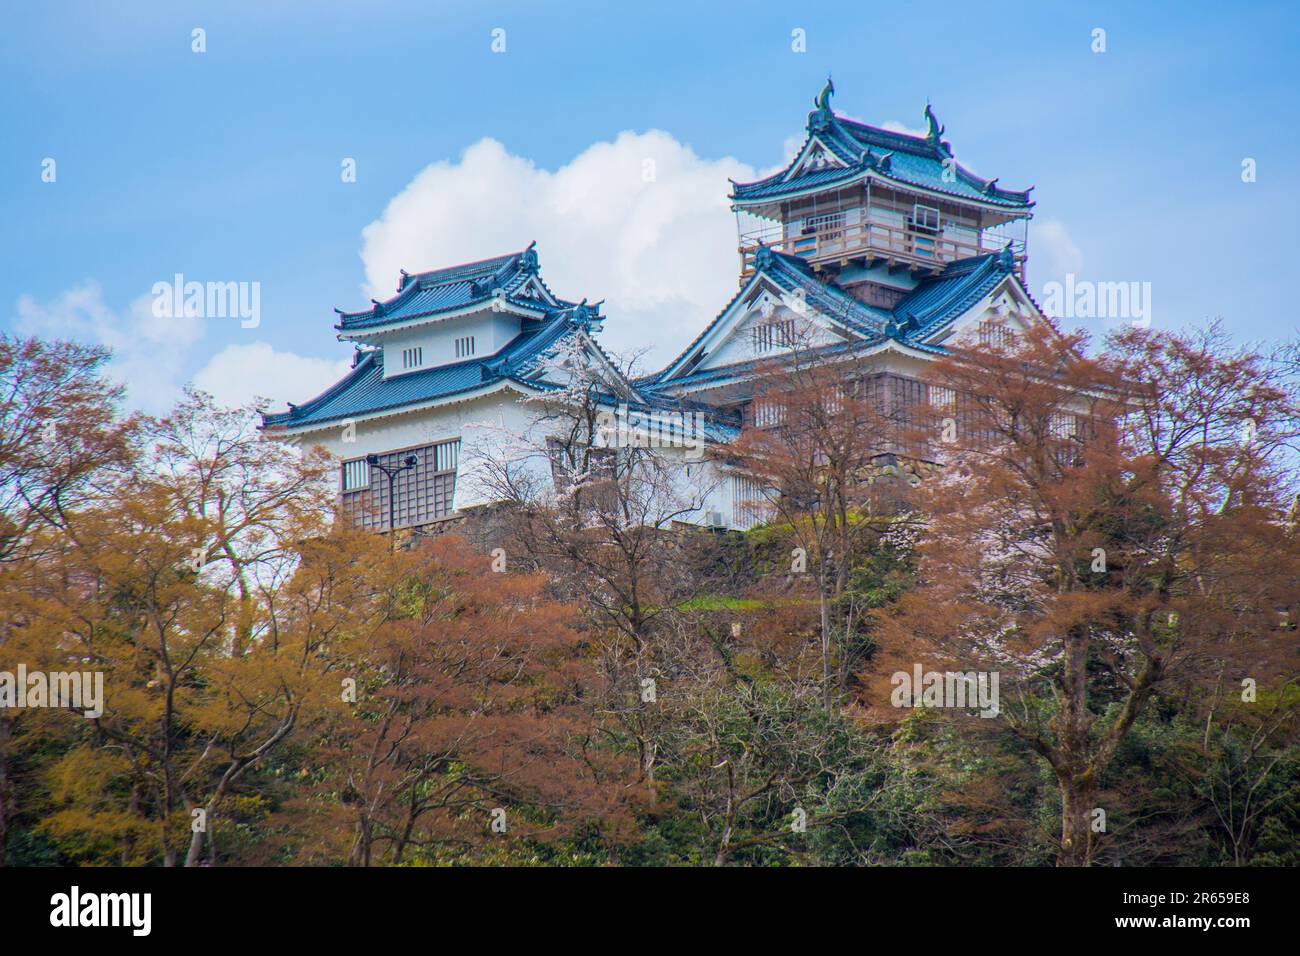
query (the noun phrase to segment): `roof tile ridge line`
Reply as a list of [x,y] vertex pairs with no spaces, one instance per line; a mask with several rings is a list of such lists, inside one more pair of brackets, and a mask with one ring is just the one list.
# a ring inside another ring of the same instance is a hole
[[858,331],[869,331],[878,334],[886,325],[868,310],[868,306],[832,278],[822,281],[815,276],[808,276],[805,280],[813,286],[815,294],[827,300],[827,308],[819,310],[831,320],[842,325],[857,327]]
[[[447,310],[448,306],[442,306],[393,319],[382,312],[377,315],[373,315],[373,309],[367,312],[351,314],[355,316],[363,316],[370,315],[377,320],[387,318],[389,322],[409,323],[432,316]],[[495,297],[491,295],[484,295],[469,299],[451,308],[462,309],[470,306],[489,302]],[[345,329],[345,325],[336,325],[335,329]],[[384,324],[378,322],[374,324]]]
[[524,253],[531,245],[522,250],[484,257],[476,260],[469,260],[461,263],[444,266],[422,272],[408,274],[416,279],[433,275],[439,273],[449,273],[454,271],[467,269],[472,266],[480,266],[498,260],[502,260],[502,265],[495,271],[499,271],[507,265],[510,260],[516,259]]
[[313,424],[318,427],[322,427],[327,423],[359,415],[381,415],[404,413],[398,410],[405,409],[415,411],[431,403],[441,402],[469,392],[491,387],[507,381],[516,381],[525,386],[532,386],[539,383],[518,381],[508,374],[499,376],[489,381],[477,381],[434,396],[396,398],[388,403],[369,408],[364,411],[330,415]]
[[[510,264],[509,260],[517,258],[521,253],[511,253],[427,271],[422,273],[410,273],[400,270],[402,277],[402,284],[394,294],[382,301],[371,298],[372,306],[368,309],[350,312],[335,308],[335,313],[342,317],[352,317],[373,315],[377,318],[382,316],[389,310],[398,306],[404,297],[412,297],[421,291],[427,291],[423,284],[426,277],[500,259],[507,260],[492,275],[497,276]],[[435,287],[465,281],[464,277],[451,277],[442,282],[434,283]],[[376,307],[382,310],[376,315]]]
[[[753,190],[769,185],[785,183],[797,184],[791,188],[811,188],[809,187],[798,187],[797,182],[801,177],[794,177],[790,179],[784,179],[785,171],[781,171],[765,178],[748,183],[735,183],[736,188]],[[832,172],[843,178],[852,178],[872,168],[859,163],[847,165],[828,170],[820,170],[816,172]],[[834,183],[835,179],[831,179],[826,181]],[[827,184],[822,182],[821,187]],[[735,194],[733,189],[733,199]]]
[[[841,179],[852,180],[861,175],[877,175],[889,180],[902,183],[931,192],[967,201],[982,201],[1029,208],[1035,206],[1035,202],[1027,198],[1031,189],[1019,191],[995,187],[992,194],[978,190],[982,195],[978,197],[912,178],[892,169],[883,168],[878,164],[855,165],[833,170],[841,176],[812,186],[799,186],[798,177],[788,180],[781,180],[782,172],[751,183],[733,184],[743,191],[738,195],[734,190],[729,198],[735,201],[746,201],[745,191],[753,191],[789,183],[792,190],[825,188]],[[974,190],[975,184],[963,180],[963,184]],[[772,195],[780,195],[783,190],[775,189]]]
[[955,155],[949,155],[959,178],[964,178],[967,185],[986,195],[996,196],[1000,194],[1005,197],[1020,197],[1022,202],[1029,203],[1029,195],[1035,187],[1031,186],[1024,190],[1015,190],[996,185],[1001,177],[986,179],[968,169],[957,160]]
[[[763,178],[746,185],[776,180],[787,182],[794,177],[797,164],[816,136],[810,126],[806,126],[805,133],[805,139],[788,164],[785,169]],[[732,181],[733,185],[742,185]]]
[[[555,320],[546,323],[532,332],[527,334],[522,332],[509,343],[489,358],[499,357],[513,372],[529,371],[540,360],[547,350],[561,342],[571,327],[567,322]],[[512,357],[505,354],[516,342],[519,351],[524,351],[531,346],[535,348],[531,355],[526,355],[516,363]],[[554,336],[548,341],[542,341],[542,345],[534,345],[548,335]],[[560,332],[554,333],[557,328]]]
[[[286,402],[289,410],[283,413],[274,413],[275,415],[292,417],[297,413],[308,414],[314,411],[327,400],[342,392],[356,380],[362,378],[362,371],[368,363],[374,363],[377,350],[371,350],[366,353],[364,358],[360,361],[341,378],[332,384],[324,391],[300,405]],[[268,417],[264,413],[262,418]]]
[[873,125],[867,122],[843,114],[835,113],[834,117],[842,126],[851,127],[857,127],[892,138],[897,138],[916,143],[921,146],[932,147],[932,143],[924,134],[920,135],[888,129],[884,127]]
[[[461,309],[490,302],[497,298],[494,294],[490,293],[471,298],[454,306],[442,306],[402,316],[395,320],[388,320],[403,323],[415,322],[422,319],[437,315],[449,309]],[[546,313],[554,308],[548,305],[542,308],[535,302],[517,296],[512,293],[508,293],[503,297],[519,308],[542,312],[544,318]],[[387,318],[385,312],[373,317],[377,319]],[[370,312],[352,314],[355,315],[370,315],[374,310]],[[342,329],[346,326],[336,325],[335,329]]]
[[[969,310],[971,306],[990,293],[1001,281],[1016,276],[1015,270],[1004,271],[998,260],[997,254],[991,254],[988,259],[972,272],[956,278],[958,282],[968,284],[965,289],[960,290],[939,317],[930,320],[923,326],[919,326],[914,331],[918,334],[932,335]],[[984,284],[990,277],[994,280],[987,288],[983,288]]]

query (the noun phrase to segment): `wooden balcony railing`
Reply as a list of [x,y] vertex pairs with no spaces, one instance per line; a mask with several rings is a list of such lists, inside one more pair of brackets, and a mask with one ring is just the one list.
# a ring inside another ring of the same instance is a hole
[[[768,247],[815,262],[837,259],[860,258],[882,258],[912,266],[928,266],[939,270],[948,262],[1001,250],[983,246],[978,240],[972,243],[918,229],[868,222],[852,224],[808,234],[784,237],[776,236],[769,241],[762,236],[744,237],[755,240],[762,238]],[[742,274],[748,276],[753,270],[753,255],[757,247],[757,241],[748,243],[743,240],[739,249],[742,259]],[[1023,249],[1017,255],[1017,261],[1023,260]]]

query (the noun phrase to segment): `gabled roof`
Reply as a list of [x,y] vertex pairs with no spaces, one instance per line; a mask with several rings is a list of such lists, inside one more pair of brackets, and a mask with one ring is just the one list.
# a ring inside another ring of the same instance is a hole
[[923,281],[895,305],[892,311],[896,327],[905,329],[904,337],[919,340],[929,339],[989,294],[1003,279],[1016,274],[1014,261],[1009,250],[955,261],[949,264],[942,272]]
[[499,296],[521,313],[541,316],[552,307],[573,305],[556,298],[540,278],[537,254],[534,242],[520,252],[422,273],[410,274],[402,271],[397,293],[383,303],[373,299],[371,309],[355,312],[336,311],[340,319],[335,327],[342,334],[369,332],[419,319],[429,319],[476,305],[489,303]]
[[754,257],[754,272],[737,293],[686,349],[663,370],[655,375],[639,380],[648,383],[659,383],[682,372],[699,347],[727,318],[737,303],[749,297],[757,286],[771,284],[785,293],[801,292],[805,302],[809,307],[857,336],[869,339],[881,337],[892,314],[887,310],[866,304],[835,283],[823,281],[807,262],[801,258],[760,245]]
[[494,354],[385,378],[381,348],[358,353],[358,360],[348,375],[320,395],[301,405],[290,404],[287,412],[262,414],[262,427],[287,428],[312,427],[379,412],[390,412],[477,392],[507,382],[540,389],[550,389],[558,386],[544,377],[543,359],[554,352],[566,338],[584,339],[607,362],[607,358],[588,334],[600,320],[599,307],[584,302],[546,310],[541,320],[524,319],[520,333]]
[[[1009,212],[1027,213],[1033,205],[1028,196],[1031,190],[1008,190],[997,185],[997,179],[985,180],[956,163],[949,144],[941,139],[945,128],[939,125],[929,104],[926,108],[927,134],[923,137],[878,128],[834,114],[828,102],[835,89],[829,79],[808,116],[805,142],[792,162],[781,172],[752,183],[734,183],[731,198],[738,207],[753,206],[871,177],[951,196],[964,201],[1005,208]],[[834,159],[831,165],[811,170],[804,167],[809,154],[820,146]]]
[[825,274],[815,273],[803,259],[760,246],[755,255],[755,272],[731,301],[696,339],[661,372],[638,380],[635,384],[650,391],[667,386],[697,385],[747,374],[771,359],[759,359],[696,371],[700,348],[723,322],[736,320],[735,304],[748,298],[759,284],[770,283],[788,292],[801,288],[806,303],[818,313],[836,322],[853,336],[847,342],[814,350],[828,358],[840,353],[874,347],[889,339],[911,349],[938,355],[946,351],[931,340],[996,289],[1003,280],[1019,281],[1011,249],[951,262],[939,273],[923,280],[889,310],[865,304]]

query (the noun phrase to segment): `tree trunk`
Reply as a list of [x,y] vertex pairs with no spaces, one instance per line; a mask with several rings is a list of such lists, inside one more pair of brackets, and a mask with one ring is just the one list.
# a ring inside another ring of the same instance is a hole
[[1095,801],[1095,792],[1089,778],[1079,779],[1060,778],[1058,782],[1062,801],[1062,822],[1061,841],[1057,859],[1057,866],[1089,866],[1091,861],[1092,839],[1091,819]]
[[1092,759],[1090,733],[1093,718],[1088,709],[1087,686],[1087,662],[1088,640],[1082,629],[1075,629],[1065,637],[1061,679],[1062,685],[1058,712],[1054,718],[1060,749],[1060,758],[1056,765],[1062,808],[1062,832],[1057,861],[1059,866],[1088,866],[1091,854],[1091,819],[1097,782]]
[[184,865],[186,867],[195,867],[199,865],[204,844],[205,830],[210,821],[204,818],[204,830],[193,829],[193,817],[191,821],[192,834]]
[[370,855],[372,834],[369,820],[364,812],[359,815],[356,825],[353,845],[349,854],[348,867],[368,867],[370,863]]
[[819,601],[823,673],[822,679],[823,685],[823,702],[825,709],[829,712],[832,706],[831,654],[831,625],[829,601],[825,592],[825,583],[823,579]]

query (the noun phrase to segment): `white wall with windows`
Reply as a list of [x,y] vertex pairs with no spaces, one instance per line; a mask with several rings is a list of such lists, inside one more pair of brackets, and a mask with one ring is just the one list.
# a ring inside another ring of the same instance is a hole
[[519,334],[521,323],[519,316],[485,310],[470,315],[448,319],[386,334],[383,339],[385,378],[471,359],[480,359],[493,355]]

